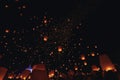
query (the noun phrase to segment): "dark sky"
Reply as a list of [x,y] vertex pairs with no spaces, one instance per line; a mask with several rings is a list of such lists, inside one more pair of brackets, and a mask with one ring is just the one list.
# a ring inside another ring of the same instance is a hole
[[120,53],[119,49],[120,50],[119,44],[120,46],[120,42],[119,33],[120,35],[119,26],[120,26],[119,21],[120,16],[119,7],[120,7],[117,1],[116,0],[114,1],[109,0],[111,1],[104,0],[106,1],[102,1],[102,2],[97,8],[95,12],[95,13],[92,14],[90,18],[90,23],[89,30],[88,28],[91,38],[92,38],[100,42],[103,47],[104,52],[110,55],[110,57],[114,58],[115,61],[120,61],[119,57],[120,57],[119,53]]
[[[1,23],[6,24],[21,24],[25,25],[28,23],[26,22],[25,24],[25,22],[27,18],[25,17],[38,16],[43,16],[47,11],[47,15],[62,19],[69,17],[72,17],[73,19],[76,23],[81,21],[82,19],[86,24],[87,25],[85,30],[86,30],[88,36],[87,36],[89,40],[97,42],[99,46],[97,47],[100,48],[103,53],[108,53],[111,58],[115,58],[113,59],[115,62],[119,62],[120,61],[119,58],[119,47],[120,43],[119,34],[120,34],[119,29],[120,24],[119,23],[119,17],[120,19],[119,12],[119,6],[118,2],[113,1],[101,0],[25,0],[25,1],[21,0],[20,0],[20,4],[21,4],[26,1],[27,8],[24,12],[24,17],[21,18],[18,14],[19,12],[17,8],[13,6],[19,6],[18,5],[15,1],[15,3],[12,2],[14,1],[7,0],[9,4],[13,4],[15,5],[9,7],[11,8],[7,10],[4,8],[0,7],[1,12],[0,14],[1,20],[2,18]],[[0,5],[2,6],[6,4],[5,1],[5,0],[0,0],[2,4]],[[26,28],[28,28],[27,26]]]

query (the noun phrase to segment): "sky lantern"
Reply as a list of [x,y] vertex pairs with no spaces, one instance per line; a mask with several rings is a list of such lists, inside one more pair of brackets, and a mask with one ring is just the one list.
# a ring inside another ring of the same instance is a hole
[[91,56],[93,56],[94,58],[95,55],[94,51],[93,53],[92,51]]
[[54,70],[51,70],[49,73],[48,77],[49,75],[49,79],[50,78],[54,77],[55,73]]
[[87,64],[87,62],[84,62],[85,67]]
[[110,59],[106,54],[101,54],[99,57],[100,61],[100,65],[103,71],[110,71],[108,70],[116,71],[116,69],[114,65]]
[[62,52],[63,49],[62,46],[58,46],[58,52]]
[[46,42],[47,40],[48,42],[48,36],[44,36],[43,40]]
[[92,71],[99,71],[101,69],[95,65],[92,65]]
[[6,29],[5,32],[8,33],[11,31],[8,29]]
[[8,70],[7,68],[1,67],[0,68],[0,80],[3,80]]
[[48,77],[46,68],[45,64],[37,64],[33,66],[32,70],[33,70],[31,74],[31,80],[48,80]]
[[85,55],[82,54],[80,57],[81,60],[85,60],[85,58],[86,60]]
[[74,68],[77,72],[78,69],[78,66],[74,66]]
[[43,21],[45,25],[46,23],[47,25],[47,19],[46,19]]

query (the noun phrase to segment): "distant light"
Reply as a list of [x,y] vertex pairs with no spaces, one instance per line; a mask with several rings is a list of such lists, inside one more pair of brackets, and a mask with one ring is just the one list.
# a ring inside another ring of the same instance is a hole
[[8,33],[11,31],[8,29],[6,29],[5,32]]
[[110,67],[107,67],[105,71],[109,71],[114,69],[113,68],[109,66]]
[[48,41],[48,37],[46,36],[45,35],[43,39],[45,42]]
[[85,60],[85,58],[86,60],[85,55],[82,54],[80,57],[81,60]]
[[87,62],[84,62],[85,67],[87,64]]
[[62,47],[60,46],[58,46],[58,52],[62,52]]
[[5,4],[5,8],[8,8],[10,6],[6,5]]
[[92,55],[94,58],[95,54],[96,53],[91,53],[91,57]]
[[25,9],[27,7],[24,5],[21,7]]
[[44,23],[45,24],[47,24],[47,20],[45,18]]

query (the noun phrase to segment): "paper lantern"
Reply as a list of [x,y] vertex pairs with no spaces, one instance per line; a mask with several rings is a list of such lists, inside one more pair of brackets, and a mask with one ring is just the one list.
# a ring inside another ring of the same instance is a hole
[[106,54],[103,54],[99,56],[100,62],[101,67],[103,71],[107,71],[111,70],[116,71],[115,67],[110,59]]
[[48,77],[45,65],[43,64],[38,64],[33,66],[33,70],[31,76],[31,80],[48,80]]
[[0,80],[3,80],[8,70],[9,69],[3,68],[5,67],[0,67]]
[[5,32],[8,33],[11,31],[8,29],[6,29]]
[[48,37],[46,36],[45,35],[43,39],[45,42],[48,41]]
[[29,75],[31,72],[30,70],[25,70],[21,73],[20,78],[22,79],[26,79]]
[[82,54],[80,57],[81,60],[85,60],[85,58],[86,60],[85,55]]
[[74,66],[74,68],[77,72],[78,69],[78,66]]
[[55,73],[54,70],[51,70],[49,73],[48,77],[49,75],[49,79],[50,78],[54,77]]
[[95,65],[92,65],[92,71],[99,71],[101,69]]
[[87,62],[84,62],[85,67],[87,64]]
[[93,56],[94,58],[95,55],[94,51],[93,53],[92,51],[91,56]]
[[62,46],[58,46],[58,52],[62,52]]

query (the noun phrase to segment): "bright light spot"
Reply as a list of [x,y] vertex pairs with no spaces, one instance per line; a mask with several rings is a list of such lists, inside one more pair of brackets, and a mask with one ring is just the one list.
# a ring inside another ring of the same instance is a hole
[[92,55],[94,58],[95,54],[96,53],[91,53],[91,57]]
[[109,66],[110,67],[107,67],[105,71],[109,71],[114,69],[113,68]]
[[48,41],[48,37],[46,36],[45,35],[43,39],[45,42]]
[[62,52],[62,47],[60,46],[58,46],[58,52]]
[[6,5],[5,4],[5,8],[8,8],[10,6]]
[[8,33],[11,31],[8,29],[6,29],[5,32]]

